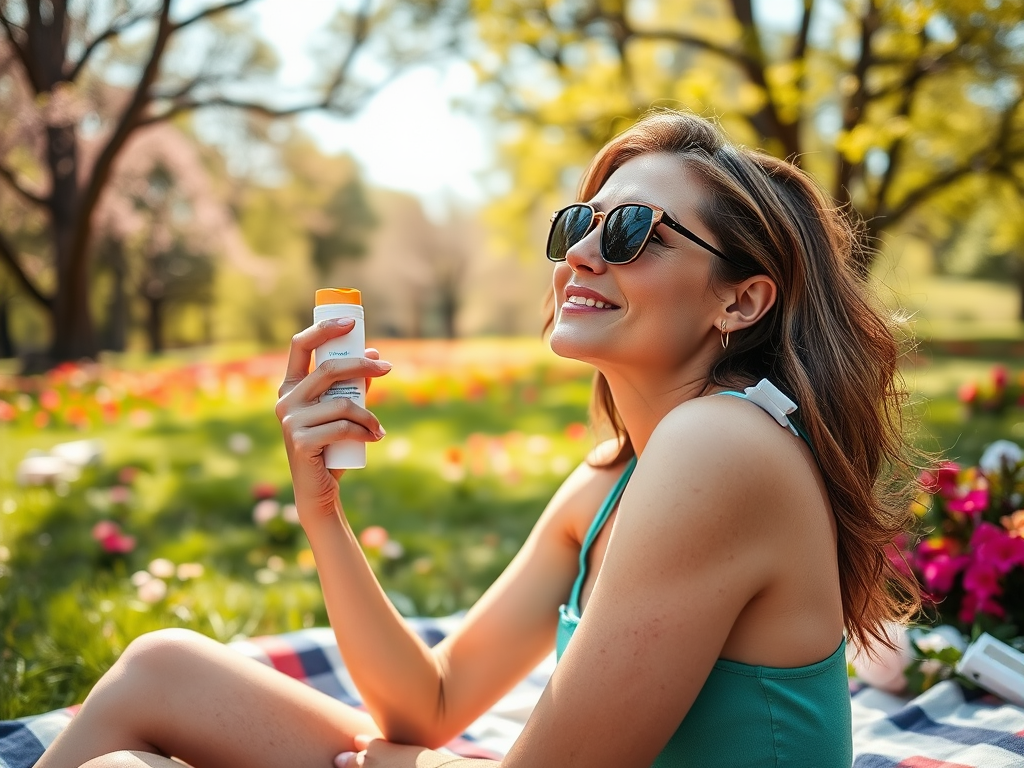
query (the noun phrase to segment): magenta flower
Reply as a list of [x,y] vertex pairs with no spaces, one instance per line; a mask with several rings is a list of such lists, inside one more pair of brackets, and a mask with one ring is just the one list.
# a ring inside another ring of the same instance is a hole
[[98,522],[92,529],[92,536],[101,546],[107,554],[126,554],[134,550],[136,541],[133,536],[123,534],[118,525],[110,520]]
[[993,563],[980,559],[976,557],[968,566],[964,574],[963,583],[964,588],[968,595],[973,595],[981,600],[1001,594],[1002,590],[999,580],[1002,575]]
[[934,471],[923,471],[918,479],[923,490],[931,494],[939,493],[946,498],[957,495],[958,490],[957,483],[961,467],[956,463],[951,461],[942,461]]
[[976,559],[990,565],[1001,574],[1006,574],[1014,568],[1024,564],[1024,539],[1013,537],[1005,530],[995,525],[983,522],[978,525],[972,536],[971,545],[976,553]]
[[987,488],[970,491],[962,496],[947,499],[947,509],[951,511],[974,516],[980,515],[987,507],[989,502],[989,493]]
[[947,594],[952,588],[954,578],[972,561],[968,555],[953,557],[947,554],[939,554],[925,561],[921,568],[922,575],[926,586],[931,592],[941,595]]
[[967,593],[962,601],[959,615],[959,619],[965,623],[970,623],[974,621],[977,613],[983,613],[991,615],[1001,619],[1006,617],[1005,609],[997,602],[992,597],[973,593]]

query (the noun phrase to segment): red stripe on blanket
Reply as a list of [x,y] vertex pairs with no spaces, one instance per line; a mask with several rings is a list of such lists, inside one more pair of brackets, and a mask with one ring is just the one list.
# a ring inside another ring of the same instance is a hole
[[307,676],[300,659],[291,644],[274,636],[263,636],[256,638],[252,638],[251,642],[259,646],[267,655],[269,660],[275,669],[291,677],[304,681]]
[[899,763],[897,768],[972,768],[972,766],[959,763],[955,763],[919,756],[906,758]]

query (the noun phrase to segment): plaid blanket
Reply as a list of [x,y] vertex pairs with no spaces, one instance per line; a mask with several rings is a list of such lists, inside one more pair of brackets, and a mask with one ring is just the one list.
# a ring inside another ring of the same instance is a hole
[[[1024,710],[989,697],[967,701],[960,686],[947,680],[918,697],[908,700],[855,684],[851,686],[853,712],[855,760],[852,768],[1024,768]],[[362,703],[337,649],[331,629],[315,628],[232,643],[231,647],[348,704],[358,706]],[[532,710],[555,665],[553,654],[447,747],[462,756],[499,758],[510,748]],[[74,714],[74,707],[13,721],[0,722],[0,768],[30,768]],[[458,616],[439,619],[409,619],[411,625],[428,644],[437,644],[459,621]]]

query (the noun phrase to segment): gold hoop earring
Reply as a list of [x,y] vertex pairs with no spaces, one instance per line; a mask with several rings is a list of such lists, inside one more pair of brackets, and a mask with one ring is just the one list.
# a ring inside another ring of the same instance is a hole
[[723,349],[727,349],[729,344],[729,338],[731,332],[727,331],[727,321],[723,319],[721,326],[721,344]]

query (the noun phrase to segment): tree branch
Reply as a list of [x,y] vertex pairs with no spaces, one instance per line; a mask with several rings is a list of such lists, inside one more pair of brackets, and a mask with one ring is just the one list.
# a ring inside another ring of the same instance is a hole
[[736,49],[720,45],[699,37],[689,34],[672,30],[644,30],[630,29],[627,34],[628,39],[651,40],[662,40],[695,47],[718,55],[733,62],[738,63],[745,69],[753,64],[744,53]]
[[[860,55],[852,73],[856,81],[856,89],[848,98],[844,109],[842,131],[847,134],[858,125],[864,115],[868,101],[868,94],[866,82],[868,70],[873,60],[872,46],[874,35],[880,24],[880,16],[875,0],[868,0],[864,14],[861,20],[861,46]],[[850,186],[856,170],[861,163],[851,163],[840,150],[837,154],[837,166],[833,198],[841,204],[849,203],[851,199]]]
[[31,281],[18,262],[17,253],[13,246],[4,236],[0,231],[0,262],[6,263],[17,283],[33,298],[44,306],[52,305],[52,300],[43,294],[35,284]]
[[[74,228],[72,252],[84,252],[89,239],[92,213],[109,176],[114,160],[133,131],[139,127],[141,114],[150,100],[149,91],[158,74],[161,60],[174,28],[169,19],[171,0],[163,0],[156,35],[148,61],[137,84],[129,103],[125,108],[112,134],[100,153],[89,176],[89,181],[83,192]],[[83,260],[82,270],[88,263]]]
[[4,165],[0,163],[0,178],[3,178],[7,183],[22,199],[31,204],[38,206],[46,206],[48,203],[47,199],[33,193],[23,187],[18,180],[13,171]]
[[231,0],[220,5],[209,7],[180,22],[173,25],[172,32],[176,32],[197,22],[232,9],[248,4],[252,0]]
[[33,81],[31,64],[27,54],[16,37],[15,30],[23,30],[7,18],[7,17],[0,8],[0,23],[6,32],[17,57],[20,61],[30,81]]
[[793,49],[790,56],[790,61],[799,61],[805,58],[808,45],[809,35],[813,13],[814,0],[804,0],[804,7],[801,19],[800,29],[795,39]]
[[73,83],[87,64],[94,51],[103,43],[120,35],[133,26],[141,21],[155,19],[152,9],[142,13],[127,16],[112,22],[110,26],[88,44],[80,57],[65,78]]
[[335,92],[341,87],[348,75],[348,71],[360,48],[364,44],[369,32],[369,21],[371,10],[372,0],[362,0],[355,18],[351,44],[336,72],[326,92],[325,101],[329,101]]

